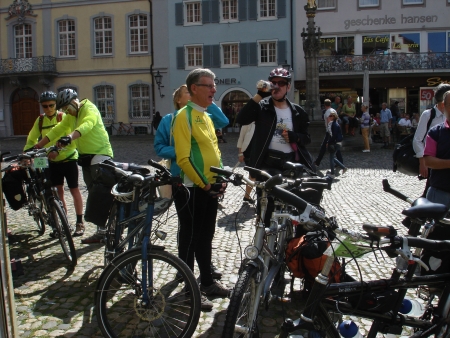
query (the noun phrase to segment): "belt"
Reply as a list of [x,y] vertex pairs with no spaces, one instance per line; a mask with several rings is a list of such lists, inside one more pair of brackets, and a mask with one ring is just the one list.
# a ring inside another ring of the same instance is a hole
[[380,124],[388,124],[390,122],[380,122]]

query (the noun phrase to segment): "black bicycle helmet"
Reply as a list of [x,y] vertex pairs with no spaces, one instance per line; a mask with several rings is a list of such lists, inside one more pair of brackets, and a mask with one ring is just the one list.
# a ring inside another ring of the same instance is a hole
[[45,91],[47,92],[43,92],[40,96],[39,102],[41,103],[49,101],[56,101],[57,95],[57,94],[51,91]]
[[65,106],[69,104],[72,100],[77,98],[78,97],[77,92],[71,89],[64,89],[58,93],[56,101],[56,109],[60,109],[60,108]]
[[274,68],[270,73],[268,79],[270,82],[273,78],[278,77],[280,77],[285,79],[289,82],[291,82],[291,75],[289,71],[283,68]]

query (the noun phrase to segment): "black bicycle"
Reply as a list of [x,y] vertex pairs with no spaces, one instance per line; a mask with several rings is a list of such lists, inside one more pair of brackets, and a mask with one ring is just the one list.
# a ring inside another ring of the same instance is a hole
[[55,148],[51,147],[41,149],[3,158],[4,161],[13,161],[1,171],[7,172],[13,169],[18,168],[23,171],[24,185],[27,199],[24,207],[26,207],[30,216],[35,220],[40,236],[44,233],[46,224],[55,230],[55,235],[58,239],[61,245],[64,254],[71,266],[76,266],[77,262],[77,256],[72,237],[73,230],[69,224],[62,203],[59,198],[56,187],[52,186],[51,182],[46,176],[46,171],[48,167],[47,153]]
[[[200,291],[194,275],[188,266],[178,257],[166,251],[163,246],[152,244],[150,240],[152,232],[159,239],[164,240],[165,236],[163,232],[152,229],[154,215],[167,209],[171,204],[158,204],[157,193],[158,187],[180,181],[176,178],[172,178],[169,171],[150,159],[149,164],[158,170],[155,174],[150,174],[148,169],[134,165],[123,170],[123,164],[103,163],[101,167],[111,169],[121,177],[119,183],[113,187],[112,192],[116,200],[111,211],[107,229],[105,259],[107,264],[98,281],[96,295],[96,307],[98,324],[105,337],[191,337],[198,323],[201,303]],[[125,229],[129,229],[125,238]]]

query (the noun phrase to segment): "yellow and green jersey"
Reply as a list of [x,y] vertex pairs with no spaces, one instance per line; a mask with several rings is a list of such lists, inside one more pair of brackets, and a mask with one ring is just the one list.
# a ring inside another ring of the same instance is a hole
[[173,119],[173,133],[177,163],[181,169],[181,177],[185,185],[189,187],[198,187],[202,188],[209,184],[216,183],[214,176],[218,175],[210,171],[210,166],[222,167],[221,155],[218,144],[213,122],[207,113],[205,109],[190,101],[187,105],[179,111]]

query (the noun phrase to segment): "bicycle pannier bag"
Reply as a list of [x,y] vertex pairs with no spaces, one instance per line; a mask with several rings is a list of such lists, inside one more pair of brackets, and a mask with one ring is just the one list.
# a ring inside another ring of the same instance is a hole
[[[298,238],[291,239],[288,243],[285,254],[285,260],[288,267],[293,276],[299,278],[304,278],[307,280],[312,282],[322,269],[328,256],[322,255],[330,244],[327,239],[315,238],[309,238],[305,235]],[[333,264],[333,265],[329,275],[331,282],[340,282],[341,272],[341,268],[337,258]]]
[[15,210],[19,210],[27,201],[26,195],[23,186],[23,181],[26,177],[25,171],[18,168],[14,168],[6,172],[5,172],[2,182],[3,192],[8,203],[11,209]]

